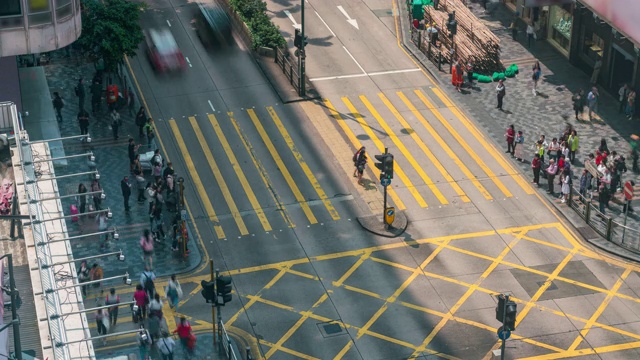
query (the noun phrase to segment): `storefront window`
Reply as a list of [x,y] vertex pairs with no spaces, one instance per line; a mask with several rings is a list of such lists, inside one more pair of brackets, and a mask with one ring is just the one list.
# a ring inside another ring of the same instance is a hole
[[594,33],[590,32],[585,32],[582,47],[582,54],[589,58],[591,63],[595,63],[596,60],[602,58],[604,46],[604,40]]
[[550,6],[549,22],[551,29],[550,34],[551,32],[550,40],[566,51],[568,51],[570,46],[571,32],[573,23],[573,19],[571,13],[559,6]]

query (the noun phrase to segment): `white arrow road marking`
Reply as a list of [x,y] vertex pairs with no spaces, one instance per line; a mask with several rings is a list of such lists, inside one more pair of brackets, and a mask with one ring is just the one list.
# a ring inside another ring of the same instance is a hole
[[346,11],[342,6],[337,6],[338,8],[343,14],[347,19],[347,22],[353,26],[357,29],[359,29],[357,22],[357,20],[351,18]]
[[293,27],[297,29],[301,28],[300,27],[300,24],[297,23],[292,14],[288,10],[284,10],[284,12],[291,21],[293,23]]

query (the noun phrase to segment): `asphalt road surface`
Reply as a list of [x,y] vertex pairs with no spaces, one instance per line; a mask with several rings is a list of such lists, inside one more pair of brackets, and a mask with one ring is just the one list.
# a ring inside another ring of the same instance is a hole
[[[509,292],[518,305],[517,327],[507,345],[507,358],[637,358],[640,345],[640,308],[638,266],[604,256],[586,247],[559,215],[544,202],[497,145],[491,142],[447,95],[449,87],[437,85],[398,45],[396,34],[396,4],[389,1],[306,1],[306,31],[309,37],[307,72],[323,99],[316,102],[282,104],[245,47],[235,39],[207,52],[192,27],[195,3],[153,0],[141,19],[144,28],[169,27],[190,65],[180,74],[156,75],[142,52],[129,62],[159,131],[162,148],[187,180],[188,207],[197,234],[216,268],[234,277],[234,300],[221,311],[225,326],[253,341],[265,359],[397,359],[414,358],[487,359],[497,346],[496,294]],[[405,235],[393,239],[376,236],[361,229],[356,220],[379,215],[381,196],[375,167],[369,161],[365,186],[357,185],[352,176],[351,154],[363,144],[371,156],[387,148],[396,156],[395,174],[389,195],[393,205],[411,220]],[[188,315],[197,331],[211,331],[211,313],[199,293],[199,281],[209,278],[205,269],[182,279],[186,293],[178,312],[167,311],[171,329],[177,316]],[[269,13],[292,44],[293,24],[299,22],[299,2],[268,1]],[[132,346],[130,338],[123,337],[121,342],[98,350],[104,353]]]

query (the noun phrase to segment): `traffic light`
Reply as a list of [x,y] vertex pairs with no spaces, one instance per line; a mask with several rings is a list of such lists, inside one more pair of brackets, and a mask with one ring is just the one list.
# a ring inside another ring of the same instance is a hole
[[[299,29],[295,29],[294,44],[295,47],[299,49],[302,48],[303,42],[303,40],[301,34],[301,30]],[[305,36],[304,39],[304,45],[306,46],[308,43],[308,36]]]
[[392,154],[388,153],[383,154],[374,156],[377,161],[375,165],[381,172],[380,179],[386,178],[387,179],[393,179],[394,158]]
[[515,325],[517,314],[517,304],[504,296],[500,295],[498,298],[498,304],[496,308],[496,319],[505,325],[505,330],[515,331]]
[[515,302],[511,301],[507,301],[506,304],[506,311],[505,328],[509,330],[510,331],[515,331],[515,325],[517,313],[517,305]]
[[202,289],[201,293],[203,297],[204,297],[207,303],[212,302],[210,303],[215,303],[215,284],[213,281],[209,282],[202,280],[201,283]]
[[218,304],[223,305],[232,300],[232,278],[229,276],[219,276],[216,280],[216,291],[219,298]]
[[455,19],[455,11],[451,13],[450,12],[447,23],[446,25],[449,32],[450,37],[452,37],[457,34],[457,27],[458,23]]

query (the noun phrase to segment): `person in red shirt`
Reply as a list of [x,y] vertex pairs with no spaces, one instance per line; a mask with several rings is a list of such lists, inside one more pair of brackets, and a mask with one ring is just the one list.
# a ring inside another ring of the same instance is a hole
[[190,324],[186,319],[185,317],[181,317],[180,322],[177,327],[173,332],[173,333],[177,333],[183,346],[185,350],[185,351],[189,351],[188,345],[188,341],[190,336],[192,332],[192,329]]
[[535,154],[533,160],[532,158],[531,166],[533,171],[534,177],[533,181],[531,182],[539,186],[539,180],[541,168],[541,161],[540,156],[539,154]]
[[515,132],[514,125],[510,125],[505,134],[506,139],[507,143],[507,149],[506,153],[510,153],[513,156],[515,149],[514,138],[515,140]]
[[[147,304],[149,300],[148,296],[142,285],[138,284],[134,293],[133,298],[135,302],[139,309],[138,312],[141,322],[146,316],[146,310]],[[137,317],[134,314],[134,321]]]

